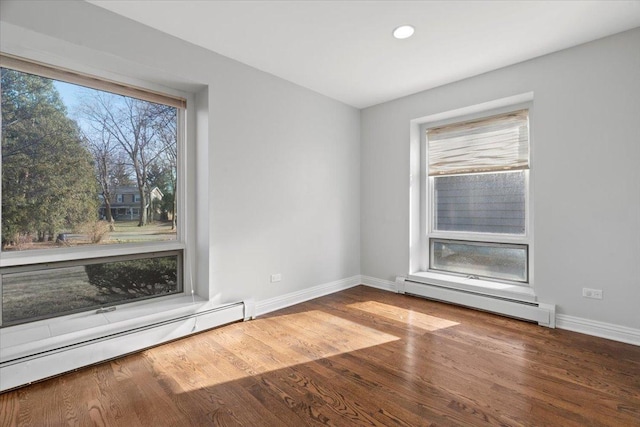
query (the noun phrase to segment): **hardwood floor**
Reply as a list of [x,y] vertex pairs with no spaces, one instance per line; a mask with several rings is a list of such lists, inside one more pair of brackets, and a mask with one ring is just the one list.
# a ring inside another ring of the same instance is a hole
[[0,425],[5,426],[194,426],[209,425],[232,426],[378,425],[401,426],[459,425],[562,426],[640,426],[640,347],[558,330],[554,330],[485,313],[360,286],[263,316],[253,321],[233,324],[0,395]]

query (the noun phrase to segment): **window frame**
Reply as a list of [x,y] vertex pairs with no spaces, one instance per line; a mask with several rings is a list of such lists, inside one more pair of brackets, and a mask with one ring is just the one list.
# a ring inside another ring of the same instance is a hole
[[[187,195],[189,175],[188,170],[191,155],[188,146],[192,144],[186,130],[191,127],[189,115],[195,103],[193,95],[154,84],[148,81],[133,81],[127,78],[116,80],[105,75],[76,72],[62,66],[42,63],[31,59],[0,52],[0,66],[22,72],[143,100],[149,102],[161,103],[175,107],[177,111],[177,208],[176,215],[182,220],[178,222],[175,240],[153,242],[129,243],[48,249],[38,249],[23,251],[0,251],[0,273],[26,269],[36,269],[42,264],[69,265],[82,265],[89,260],[103,259],[107,262],[129,256],[136,258],[154,257],[179,253],[178,278],[181,288],[180,292],[148,298],[143,298],[109,304],[117,308],[125,306],[134,308],[141,304],[156,304],[160,306],[188,295],[193,299],[195,294],[192,278],[193,261],[190,256],[196,244],[188,237],[193,235],[188,204],[194,202]],[[77,317],[78,313],[92,314],[97,308],[91,307],[44,319],[34,318],[26,322],[2,324],[2,305],[0,302],[0,328],[5,331],[54,322],[58,322]],[[0,299],[2,296],[2,282],[0,274]],[[2,171],[2,164],[0,160],[0,175]],[[0,221],[2,221],[2,213],[0,208]]]
[[[419,233],[417,253],[413,253],[410,275],[415,274],[421,277],[427,277],[432,274],[442,277],[451,276],[455,282],[460,278],[471,280],[479,287],[492,287],[491,283],[499,283],[519,288],[525,292],[525,288],[533,288],[534,261],[533,256],[533,173],[533,135],[532,126],[534,114],[532,93],[525,96],[515,97],[518,101],[509,103],[509,99],[495,101],[484,108],[476,106],[424,118],[417,123],[419,135],[419,146],[417,150],[419,157],[419,208],[414,212],[418,214],[418,225]],[[486,118],[524,109],[528,110],[529,128],[529,169],[524,170],[525,186],[525,232],[521,235],[498,233],[487,233],[460,231],[449,231],[435,230],[435,206],[433,202],[435,195],[435,177],[448,175],[429,176],[427,129],[450,124]],[[460,241],[505,245],[525,245],[527,252],[527,263],[526,268],[528,279],[526,283],[486,277],[469,277],[477,276],[434,269],[430,268],[431,253],[430,246],[431,239]],[[494,104],[505,104],[501,106],[494,106]]]
[[107,307],[114,307],[138,303],[142,303],[160,298],[180,296],[184,295],[184,276],[183,272],[184,266],[183,260],[184,252],[180,250],[168,251],[164,250],[157,252],[130,254],[115,256],[104,258],[88,258],[84,260],[61,261],[43,264],[25,264],[17,266],[3,268],[2,276],[0,274],[0,290],[2,287],[3,275],[7,274],[24,273],[28,273],[68,267],[78,267],[95,264],[106,264],[143,259],[144,260],[158,258],[173,257],[177,257],[177,269],[176,273],[177,283],[177,290],[160,296],[154,295],[141,296],[130,300],[121,300],[112,303],[96,304],[90,306],[69,310],[59,315],[41,315],[36,317],[32,317],[25,321],[20,320],[7,322],[1,326],[4,328],[11,328],[12,326],[29,325],[34,323],[63,318],[80,313],[100,312]]
[[[529,275],[529,267],[528,263],[529,253],[529,246],[523,244],[482,241],[472,241],[435,238],[436,237],[429,237],[429,264],[430,266],[429,271],[445,274],[450,274],[455,276],[468,278],[471,277],[476,279],[493,281],[503,283],[526,285],[528,285]],[[525,281],[509,280],[484,275],[480,273],[473,273],[469,274],[431,267],[434,261],[434,254],[430,247],[436,242],[448,242],[466,245],[476,245],[480,247],[523,249],[525,252],[527,259],[524,272],[526,279]]]

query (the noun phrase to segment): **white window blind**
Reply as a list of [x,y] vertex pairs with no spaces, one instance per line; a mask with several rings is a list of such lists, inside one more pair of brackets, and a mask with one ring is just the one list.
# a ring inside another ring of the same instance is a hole
[[529,145],[528,110],[517,111],[481,119],[431,128],[427,131],[429,176],[444,175],[529,169]]
[[146,89],[141,89],[133,86],[115,82],[60,68],[54,67],[36,62],[29,61],[6,54],[0,54],[0,66],[4,68],[8,68],[22,72],[91,88],[151,102],[171,106],[177,108],[186,109],[186,99],[159,93]]

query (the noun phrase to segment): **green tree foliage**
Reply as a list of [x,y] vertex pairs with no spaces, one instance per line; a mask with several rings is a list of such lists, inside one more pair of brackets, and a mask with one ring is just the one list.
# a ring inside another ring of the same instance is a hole
[[66,109],[51,79],[2,68],[1,73],[2,150],[2,246],[36,235],[39,240],[54,239],[59,232],[72,230],[84,223],[96,219],[99,203],[92,156],[83,143],[76,123],[67,117]]

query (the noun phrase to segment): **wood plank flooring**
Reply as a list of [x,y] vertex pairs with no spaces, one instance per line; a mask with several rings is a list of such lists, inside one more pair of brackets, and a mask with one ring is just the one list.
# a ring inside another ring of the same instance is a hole
[[232,324],[107,363],[94,366],[0,395],[0,426],[291,426],[322,425],[345,426],[640,426],[640,347],[558,330],[471,310],[360,286],[267,315],[249,322]]

